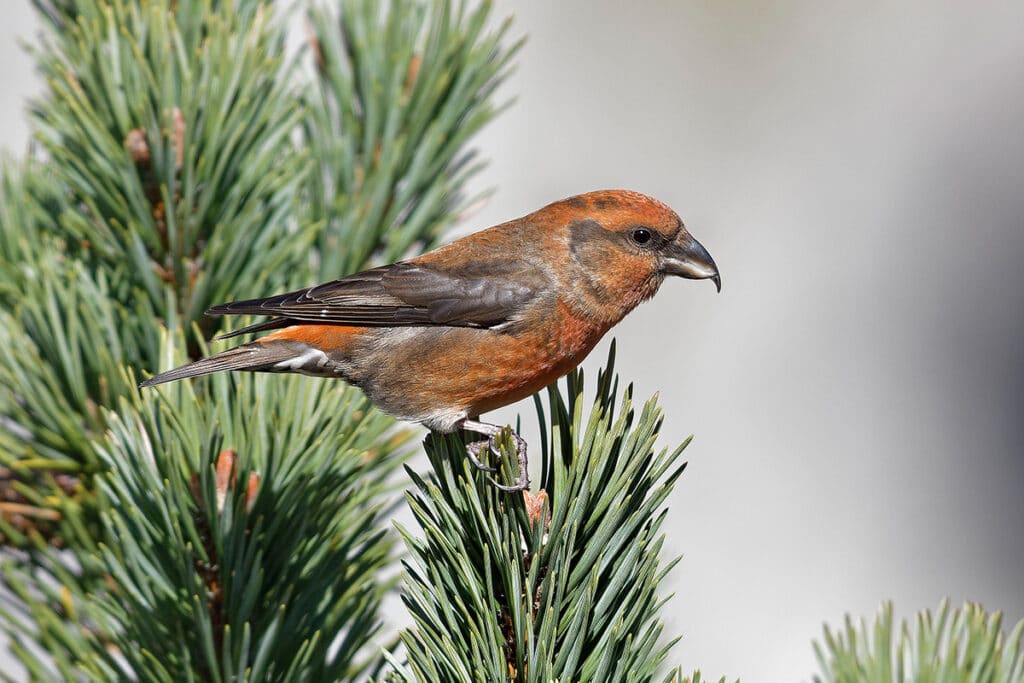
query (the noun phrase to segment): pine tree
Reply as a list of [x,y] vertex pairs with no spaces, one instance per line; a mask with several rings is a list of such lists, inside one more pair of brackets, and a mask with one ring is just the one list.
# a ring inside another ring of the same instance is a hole
[[[0,619],[10,649],[34,680],[106,680],[682,681],[682,670],[665,670],[674,641],[662,638],[660,582],[676,563],[661,559],[666,499],[683,469],[681,450],[656,447],[662,416],[653,400],[634,405],[631,387],[620,391],[611,356],[588,402],[579,371],[535,401],[544,436],[531,452],[541,468],[537,490],[524,496],[500,493],[468,463],[459,437],[430,435],[423,444],[432,468],[423,474],[407,466],[416,433],[376,411],[359,392],[340,383],[285,376],[213,376],[139,393],[139,378],[204,353],[224,320],[202,316],[212,304],[300,286],[430,248],[477,199],[462,192],[479,165],[466,143],[498,110],[493,97],[517,50],[506,21],[494,27],[488,3],[349,0],[307,6],[308,41],[295,59],[285,57],[289,14],[264,0],[34,0],[47,29],[34,53],[47,88],[30,112],[37,152],[0,170],[0,558],[4,590]],[[382,624],[382,600],[398,590],[412,624],[398,634]],[[405,491],[417,527],[394,530],[390,520]],[[510,438],[504,435],[501,477],[515,478]]]
[[[488,6],[353,1],[309,11],[311,70],[283,57],[287,23],[273,7],[260,2],[78,0],[37,4],[50,26],[36,57],[49,87],[31,112],[40,155],[4,170],[0,256],[4,287],[3,427],[5,583],[16,598],[2,612],[11,647],[34,678],[181,680],[342,680],[379,676],[431,680],[461,672],[467,678],[616,680],[628,669],[635,680],[652,680],[667,656],[657,619],[661,506],[679,472],[678,453],[652,451],[660,419],[652,403],[636,419],[628,393],[617,408],[615,382],[605,374],[591,418],[583,420],[582,376],[572,376],[566,397],[551,389],[551,435],[541,449],[543,491],[535,498],[501,495],[465,464],[464,446],[451,438],[426,441],[436,476],[408,472],[417,491],[408,497],[425,536],[403,531],[410,553],[404,594],[416,624],[398,639],[381,631],[380,601],[395,585],[396,540],[387,523],[406,479],[397,470],[411,449],[410,432],[374,410],[360,393],[342,384],[287,377],[224,376],[138,393],[134,386],[143,369],[164,368],[201,353],[221,322],[201,315],[211,304],[311,282],[431,247],[469,203],[460,190],[478,168],[465,143],[496,111],[492,96],[519,44],[507,44],[508,22],[491,31]],[[459,631],[458,611],[484,629],[455,653],[429,634]],[[441,585],[462,590],[445,603],[430,603]],[[470,527],[461,555],[442,553]]]
[[815,650],[822,674],[814,678],[815,683],[856,683],[863,681],[882,683],[903,683],[937,681],[955,681],[995,683],[1019,683],[1024,680],[1024,620],[1019,621],[1007,635],[1002,628],[1002,614],[989,614],[978,604],[968,603],[957,609],[950,609],[948,601],[943,601],[936,612],[925,611],[918,614],[914,631],[905,622],[895,630],[892,603],[885,603],[871,626],[862,621],[859,626],[848,616],[842,630],[835,631],[825,627],[824,644],[815,643]]
[[285,56],[285,15],[263,1],[67,0],[36,3],[49,28],[35,54],[48,88],[31,112],[39,157],[5,167],[0,199],[1,341],[8,352],[0,363],[0,436],[5,584],[16,597],[4,610],[3,624],[15,651],[34,678],[147,679],[350,679],[380,667],[379,647],[396,639],[380,633],[380,600],[393,585],[397,538],[388,528],[398,485],[396,470],[410,450],[410,432],[371,408],[360,393],[343,385],[291,378],[231,377],[139,394],[134,387],[141,374],[198,354],[220,321],[201,315],[213,303],[310,283],[329,267],[355,268],[433,243],[466,205],[459,192],[476,167],[466,163],[465,139],[496,112],[491,98],[515,48],[505,46],[505,29],[488,30],[489,10],[394,0],[383,14],[378,3],[354,1],[310,13],[311,43],[320,59],[311,75]]

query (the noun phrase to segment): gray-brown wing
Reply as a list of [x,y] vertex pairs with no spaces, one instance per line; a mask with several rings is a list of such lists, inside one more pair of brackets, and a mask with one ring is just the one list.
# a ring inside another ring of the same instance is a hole
[[[473,265],[472,269],[453,272],[413,262],[402,262],[365,271],[331,282],[306,289],[270,297],[229,303],[211,308],[207,314],[216,315],[250,314],[274,316],[296,322],[368,326],[395,326],[440,325],[474,327],[496,327],[509,321],[535,296],[539,287],[539,275],[525,262],[505,260]],[[283,321],[269,321],[246,328],[251,331],[282,326]]]

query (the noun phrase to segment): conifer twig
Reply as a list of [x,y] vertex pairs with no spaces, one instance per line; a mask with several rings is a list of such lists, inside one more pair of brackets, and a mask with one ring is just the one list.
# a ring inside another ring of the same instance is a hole
[[[425,444],[437,479],[414,478],[418,488],[407,497],[423,537],[401,530],[410,552],[404,596],[416,626],[403,634],[409,662],[396,673],[402,680],[619,681],[671,680],[660,671],[673,642],[661,643],[662,626],[657,616],[665,599],[658,595],[658,584],[676,561],[661,566],[663,504],[684,467],[678,460],[686,444],[672,450],[654,450],[662,418],[653,400],[634,407],[631,386],[619,397],[612,356],[597,380],[597,395],[587,416],[584,407],[582,372],[569,373],[564,391],[550,387],[547,412],[536,402],[546,436],[540,445],[541,487],[536,494],[509,496],[490,487],[464,456],[464,445],[455,437],[432,436]],[[504,439],[503,476],[514,478],[511,441]]]

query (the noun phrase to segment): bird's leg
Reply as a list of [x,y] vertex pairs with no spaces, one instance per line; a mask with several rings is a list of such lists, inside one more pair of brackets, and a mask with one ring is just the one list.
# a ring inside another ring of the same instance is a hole
[[[466,419],[459,425],[462,429],[482,434],[488,437],[486,441],[476,442],[467,446],[467,452],[471,462],[480,470],[494,472],[495,468],[489,467],[480,462],[478,457],[485,443],[493,453],[501,455],[496,443],[497,437],[501,434],[503,427],[497,425]],[[513,485],[509,486],[498,483],[492,477],[488,477],[493,485],[503,491],[510,492],[523,491],[529,487],[528,464],[526,452],[527,448],[525,440],[513,431],[511,435],[514,441],[519,471],[518,477]]]

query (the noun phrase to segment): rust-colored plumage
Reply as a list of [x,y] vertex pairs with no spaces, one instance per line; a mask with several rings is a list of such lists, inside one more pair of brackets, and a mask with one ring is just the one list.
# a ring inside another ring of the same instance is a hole
[[[654,295],[666,275],[713,280],[720,289],[718,269],[706,250],[690,236],[676,213],[659,201],[633,191],[597,191],[556,202],[531,214],[464,237],[417,258],[369,270],[297,292],[221,305],[209,310],[210,315],[253,314],[273,317],[236,333],[273,330],[257,340],[152,377],[142,387],[223,370],[294,372],[342,379],[361,388],[376,406],[397,417],[447,433],[461,428],[488,435],[490,447],[500,428],[475,420],[479,415],[527,397],[576,367],[611,327],[640,303]],[[521,477],[512,490],[526,488],[525,445],[520,442]]]

